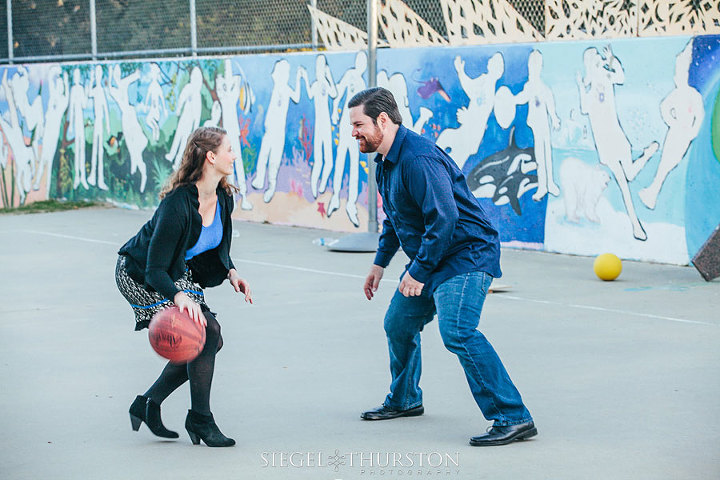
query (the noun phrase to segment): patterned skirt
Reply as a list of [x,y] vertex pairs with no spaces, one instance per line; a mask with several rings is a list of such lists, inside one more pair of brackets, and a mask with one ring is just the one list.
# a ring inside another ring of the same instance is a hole
[[[163,297],[159,292],[147,290],[142,284],[137,282],[128,275],[126,265],[127,257],[120,254],[116,265],[115,278],[118,289],[132,307],[135,317],[135,330],[140,330],[148,326],[153,316],[159,311],[174,305],[172,301]],[[187,294],[191,299],[199,304],[204,312],[210,310],[205,302],[203,289],[200,285],[193,281],[191,272],[188,268],[180,279],[175,282],[176,287]]]

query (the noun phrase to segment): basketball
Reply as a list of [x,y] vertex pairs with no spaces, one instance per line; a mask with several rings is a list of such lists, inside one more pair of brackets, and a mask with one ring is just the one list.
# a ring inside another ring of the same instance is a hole
[[598,256],[594,261],[593,268],[596,275],[601,279],[605,281],[611,281],[617,278],[620,274],[622,270],[622,261],[615,255],[610,253],[606,253]]
[[205,328],[192,320],[185,312],[181,312],[177,306],[172,306],[158,312],[151,320],[149,327],[149,340],[152,347],[158,354],[173,363],[186,363],[196,358],[203,349],[206,338]]

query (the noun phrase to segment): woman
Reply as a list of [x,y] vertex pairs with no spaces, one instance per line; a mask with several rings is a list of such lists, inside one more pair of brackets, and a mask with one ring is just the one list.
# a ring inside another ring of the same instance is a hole
[[181,164],[160,195],[161,203],[150,221],[120,249],[116,270],[116,281],[120,291],[130,304],[135,314],[136,330],[146,328],[155,313],[174,304],[206,329],[206,342],[200,356],[186,364],[168,363],[156,381],[144,395],[138,395],[129,410],[133,430],[137,431],[143,421],[155,435],[166,438],[177,438],[178,434],[165,428],[160,417],[160,403],[189,379],[192,404],[187,416],[185,426],[193,443],[197,445],[202,440],[207,446],[232,446],[236,441],[223,435],[215,423],[208,404],[216,354],[223,344],[219,324],[205,302],[202,288],[219,285],[227,278],[236,292],[244,293],[246,302],[253,303],[248,283],[238,276],[229,255],[232,232],[233,188],[225,179],[232,173],[235,156],[225,130],[213,127],[203,127],[193,132],[185,148]]

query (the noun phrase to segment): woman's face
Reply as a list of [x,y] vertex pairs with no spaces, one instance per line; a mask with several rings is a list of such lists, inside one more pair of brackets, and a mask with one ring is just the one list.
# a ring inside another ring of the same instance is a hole
[[223,174],[228,175],[232,174],[234,170],[234,162],[236,158],[236,153],[232,151],[232,148],[228,136],[224,135],[222,141],[222,142],[215,153],[215,168]]

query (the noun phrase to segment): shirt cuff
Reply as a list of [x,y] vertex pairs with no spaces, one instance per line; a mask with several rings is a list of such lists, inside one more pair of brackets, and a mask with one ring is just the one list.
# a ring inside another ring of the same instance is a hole
[[413,261],[407,270],[410,275],[417,281],[421,283],[426,283],[429,278],[431,272],[426,268],[420,265],[417,261]]
[[378,250],[375,257],[374,264],[384,268],[388,266],[391,260],[394,255],[388,252],[383,252]]

